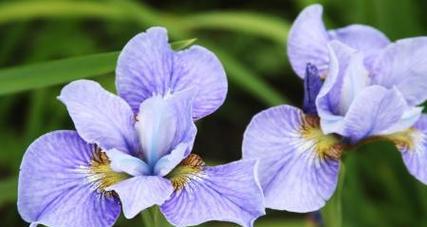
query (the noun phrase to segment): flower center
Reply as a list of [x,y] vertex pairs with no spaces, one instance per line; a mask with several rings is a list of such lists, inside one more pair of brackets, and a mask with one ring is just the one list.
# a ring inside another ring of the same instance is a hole
[[88,178],[89,182],[93,185],[96,190],[102,193],[110,194],[114,192],[110,191],[106,191],[106,188],[113,185],[130,177],[125,173],[121,173],[115,172],[111,169],[110,164],[111,163],[107,156],[105,152],[103,152],[100,148],[96,147],[89,167],[87,169]]
[[201,157],[195,154],[190,154],[187,158],[182,161],[178,166],[169,173],[166,177],[170,179],[175,190],[179,190],[183,188],[191,179],[196,179],[202,177],[202,172],[206,165],[205,164]]
[[333,135],[324,135],[320,127],[320,120],[317,116],[309,115],[304,115],[303,118],[303,122],[301,132],[303,138],[312,141],[315,147],[315,150],[318,156],[319,156],[323,159],[329,157],[334,159],[339,160],[342,154],[344,147],[337,137]]

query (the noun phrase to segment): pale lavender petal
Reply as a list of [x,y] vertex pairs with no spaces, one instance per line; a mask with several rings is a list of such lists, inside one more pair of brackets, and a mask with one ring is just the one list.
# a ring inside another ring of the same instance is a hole
[[289,152],[273,156],[260,159],[259,173],[259,177],[264,191],[266,207],[271,209],[284,210],[301,213],[315,211],[323,207],[333,194],[336,188],[338,178],[339,162],[335,160],[329,159],[322,160],[314,155],[314,151],[307,149],[301,153],[294,146],[294,153]]
[[200,46],[194,46],[187,50],[181,51],[176,54],[173,78],[174,92],[181,91],[191,87],[197,88],[197,93],[193,102],[193,119],[199,119],[212,113],[222,105],[226,96],[228,87],[226,75],[223,66],[217,57],[207,49]]
[[130,155],[120,151],[116,149],[113,149],[105,151],[111,163],[110,164],[111,169],[116,172],[123,172],[128,174],[132,176],[148,175],[151,171],[150,167],[142,160],[139,158]]
[[81,139],[75,131],[55,131],[42,136],[30,145],[23,158],[20,171],[18,190],[18,209],[21,216],[25,221],[37,223],[49,226],[56,226],[79,227],[83,226],[96,227],[112,226],[120,213],[120,205],[117,199],[113,197],[104,195],[94,189],[88,180],[87,172],[81,170],[89,165],[95,148]]
[[182,160],[186,158],[191,151],[193,145],[192,144],[184,143],[180,143],[169,154],[164,156],[158,160],[154,168],[154,174],[160,176],[164,176],[166,175],[176,167]]
[[138,139],[134,126],[134,116],[132,111],[127,103],[119,97],[105,90],[97,82],[86,80],[79,80],[66,85],[62,90],[59,99],[65,104],[79,134],[86,142],[98,144],[101,147],[106,150],[115,148],[121,151],[132,153],[139,150]]
[[129,219],[134,217],[145,209],[154,205],[160,205],[164,203],[170,196],[173,192],[174,189],[170,181],[161,177],[155,176],[138,176],[123,181],[117,184],[111,186],[106,189],[109,190],[113,190],[119,195],[125,217]]
[[321,76],[326,73],[328,66],[328,61],[329,63],[327,44],[329,40],[327,31],[322,20],[322,15],[323,9],[321,5],[315,4],[306,8],[302,11],[294,22],[289,32],[288,38],[287,49],[289,60],[293,69],[299,77],[304,78],[305,70],[308,63],[315,65],[318,69]]
[[[324,141],[319,125],[308,130],[315,130],[317,131],[308,132],[306,116],[299,109],[285,105],[268,109],[256,115],[252,120],[245,132],[243,142],[243,159],[259,159],[260,163],[258,172],[260,181],[264,192],[266,207],[274,209],[296,212],[307,212],[317,210],[324,206],[326,201],[330,198],[335,190],[337,184],[339,167],[339,161],[328,156],[324,156],[318,149],[321,147],[325,148],[325,144],[320,144]],[[333,145],[329,144],[331,151],[337,148],[338,143]],[[304,136],[307,132],[311,136]],[[328,138],[324,138],[328,140],[333,137]]]
[[[345,108],[351,100],[342,100],[345,98],[343,89],[345,77],[349,76],[350,78],[357,77],[357,73],[353,73],[347,72],[350,63],[356,66],[351,66],[351,68],[361,68],[358,65],[360,57],[355,57],[357,51],[338,41],[333,41],[328,44],[329,56],[330,60],[328,73],[324,83],[317,97],[316,104],[318,113],[321,119],[322,130],[327,134],[332,133],[337,133],[341,134],[343,129],[343,117],[345,113]],[[351,79],[345,83],[350,86]],[[351,95],[351,99],[353,99],[355,95]],[[356,89],[358,94],[359,90],[360,89]],[[346,106],[342,104],[346,102]],[[366,78],[364,75],[362,79]]]
[[380,132],[379,135],[386,135],[394,133],[403,131],[413,126],[419,119],[421,117],[423,108],[421,107],[411,107],[407,106],[400,119],[387,129]]
[[146,100],[141,104],[137,122],[135,126],[138,132],[144,156],[148,164],[153,167],[160,158],[168,154],[180,143],[185,142],[192,145],[194,141],[196,133],[196,128],[192,119],[192,98],[194,94],[192,91],[183,91],[164,98],[159,96],[155,96]]
[[373,85],[365,89],[359,94],[351,105],[349,110],[345,117],[343,136],[351,138],[355,142],[360,140],[369,136],[382,134],[382,132],[393,126],[395,122],[398,122],[401,118],[407,107],[405,100],[401,94],[395,89],[388,89],[375,85]]
[[329,36],[331,40],[338,40],[351,47],[355,49],[363,51],[364,54],[369,55],[387,46],[390,42],[388,38],[380,31],[372,27],[365,25],[358,24],[354,24],[344,27],[329,31]]
[[375,73],[374,77],[375,83],[388,88],[396,87],[404,96],[409,105],[419,105],[427,99],[427,37],[419,37],[400,40],[388,46],[381,55],[375,65]]
[[256,161],[238,161],[229,164],[213,167],[206,167],[199,175],[191,177],[189,182],[185,186],[174,193],[171,198],[161,206],[161,210],[169,222],[177,226],[184,226],[197,225],[201,223],[214,220],[221,221],[233,222],[243,226],[252,226],[256,218],[265,214],[263,200],[262,192],[256,177]]
[[168,42],[167,31],[163,28],[156,27],[148,29],[145,33],[139,34],[130,40],[124,48],[119,57],[116,72],[116,84],[118,92],[131,106],[134,111],[137,112],[141,103],[146,99],[155,95],[159,95],[163,96],[185,90],[193,87],[197,89],[197,95],[194,100],[193,109],[193,118],[198,119],[215,111],[224,101],[227,91],[227,82],[224,70],[220,62],[214,54],[205,48],[198,46],[194,46],[189,49],[184,51],[174,52],[171,48]]
[[[355,52],[347,59],[339,59],[342,61],[339,61],[340,66],[338,78],[342,84],[338,85],[339,89],[338,113],[341,115],[345,115],[354,99],[370,84],[369,74],[364,65],[363,61],[364,55],[360,52]],[[333,92],[329,95],[335,95]],[[330,44],[335,47],[334,43]]]
[[402,154],[403,160],[408,170],[413,176],[424,184],[427,184],[427,116],[424,114],[414,126],[413,128],[394,137],[395,138],[391,137],[397,145]]
[[137,114],[140,104],[146,99],[155,95],[163,95],[169,93],[172,88],[170,78],[173,72],[173,66],[174,54],[168,42],[167,31],[163,28],[154,27],[149,29],[145,32],[137,35],[130,40],[123,49],[119,56],[116,71],[116,85],[119,95],[125,99]]

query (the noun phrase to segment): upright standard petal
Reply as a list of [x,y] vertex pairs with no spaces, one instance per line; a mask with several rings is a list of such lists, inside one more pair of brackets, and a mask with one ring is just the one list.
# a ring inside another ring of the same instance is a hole
[[[351,105],[349,110],[344,119],[344,130],[342,136],[349,137],[354,143],[369,136],[380,135],[385,133],[394,133],[389,130],[391,127],[395,127],[395,124],[401,120],[406,110],[410,109],[413,107],[408,107],[405,100],[398,90],[394,89],[388,89],[375,85],[373,85],[363,90]],[[415,123],[421,113],[417,115],[412,116],[412,121],[405,120],[405,123],[411,122]],[[412,123],[410,123],[405,127],[410,127]]]
[[89,143],[94,143],[106,150],[114,148],[129,153],[137,152],[139,150],[138,139],[134,126],[135,120],[134,114],[127,103],[119,97],[105,90],[97,83],[93,81],[83,80],[72,82],[63,88],[58,98],[65,104],[79,134],[83,139]]
[[144,156],[149,166],[153,167],[160,158],[168,154],[180,143],[186,143],[190,144],[186,153],[190,152],[196,135],[196,128],[192,118],[192,101],[194,93],[191,89],[187,91],[180,92],[165,98],[158,96],[153,97],[146,100],[141,104],[139,113],[137,117],[137,122],[135,126],[138,132]]
[[365,54],[369,55],[377,51],[382,49],[387,46],[390,42],[388,38],[380,31],[372,27],[365,25],[357,24],[353,24],[355,25],[351,25],[333,30],[330,30],[328,33],[331,40],[337,40],[355,49],[360,50]]
[[322,20],[322,15],[323,9],[321,5],[315,4],[304,9],[298,16],[294,22],[289,32],[287,46],[288,56],[292,67],[299,77],[304,78],[306,66],[309,62],[317,67],[321,76],[323,76],[327,71],[329,61],[328,54],[327,44],[329,40],[327,31]]
[[193,119],[199,119],[212,113],[222,105],[226,97],[228,86],[225,70],[216,55],[203,47],[197,45],[188,49],[176,53],[176,54],[173,78],[174,90],[175,92],[184,90],[193,87],[197,89],[197,92],[193,101]]
[[116,84],[118,92],[130,105],[135,112],[137,112],[141,103],[146,99],[156,95],[164,96],[188,89],[193,87],[197,89],[197,95],[193,102],[193,117],[197,119],[201,118],[215,111],[224,101],[227,91],[227,82],[224,70],[218,58],[211,51],[199,46],[194,46],[187,50],[176,52],[172,50],[168,42],[167,31],[163,28],[156,27],[148,29],[145,33],[139,34],[130,40],[123,49],[119,57],[116,72]]
[[173,192],[173,187],[170,181],[161,177],[155,176],[138,176],[123,181],[117,184],[111,186],[106,190],[113,190],[119,195],[125,217],[129,219],[134,217],[145,209],[154,205],[160,205],[164,203],[170,196]]
[[[93,227],[99,227],[112,226],[116,220],[120,212],[120,205],[117,199],[111,194],[99,191],[95,187],[98,180],[102,180],[103,176],[94,174],[89,171],[95,154],[94,151],[95,147],[88,144],[80,138],[76,132],[72,131],[56,131],[47,134],[41,137],[31,144],[25,154],[22,162],[19,176],[18,195],[18,209],[20,214],[25,221],[51,226],[78,227],[82,226]],[[108,175],[112,177],[115,175]]]
[[268,109],[256,115],[252,120],[245,132],[243,142],[243,159],[260,159],[258,174],[264,192],[266,207],[270,208],[295,212],[307,212],[320,209],[332,195],[337,185],[339,166],[339,160],[342,150],[342,146],[338,139],[331,135],[324,135],[321,131],[318,118],[313,116],[303,114],[300,110],[290,106],[284,105]]
[[424,184],[427,184],[427,115],[423,115],[413,127],[407,130],[387,136],[385,137],[389,139],[394,142],[398,149],[401,151],[403,160],[409,172],[417,179]]
[[[239,161],[224,165],[213,167],[200,166],[200,160],[197,156],[191,155],[187,164],[190,164],[172,178],[172,182],[175,182],[175,190],[170,199],[161,206],[161,210],[169,222],[177,226],[190,226],[213,220],[233,222],[243,226],[252,226],[256,218],[265,214],[264,208],[262,191],[256,177],[256,161]],[[192,172],[188,170],[185,172],[185,168],[191,168],[192,167],[200,167],[200,169]]]
[[409,105],[417,105],[423,103],[427,98],[427,37],[419,37],[417,38],[411,38],[400,40],[388,46],[378,58],[378,59],[374,66],[374,79],[375,83],[388,88],[396,87],[404,96]]
[[[318,115],[320,116],[322,129],[326,134],[333,133],[337,133],[341,134],[343,129],[343,117],[349,104],[355,96],[361,90],[361,86],[356,86],[353,90],[352,85],[352,80],[358,80],[357,76],[361,76],[361,81],[365,81],[366,79],[365,71],[361,70],[363,66],[360,59],[360,53],[344,44],[338,41],[333,41],[328,44],[329,55],[330,61],[328,74],[316,100],[316,104]],[[357,69],[357,72],[348,72],[352,68]],[[346,84],[347,89],[344,92],[344,84]],[[350,98],[346,98],[346,94],[350,94]],[[364,83],[355,83],[359,85]]]

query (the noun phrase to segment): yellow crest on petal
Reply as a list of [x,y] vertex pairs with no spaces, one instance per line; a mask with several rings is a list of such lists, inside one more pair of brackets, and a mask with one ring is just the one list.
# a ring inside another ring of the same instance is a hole
[[[389,135],[385,136],[385,138],[391,140],[396,146],[400,151],[414,151],[418,150],[416,148],[417,144],[424,144],[420,142],[420,141],[424,139],[423,133],[414,128],[409,128],[407,130]],[[424,149],[419,149],[422,150]]]
[[110,164],[111,162],[105,152],[103,152],[100,148],[96,147],[93,153],[92,159],[88,167],[81,167],[80,170],[81,171],[88,175],[87,176],[88,181],[93,185],[94,189],[102,193],[110,195],[114,192],[106,191],[106,188],[119,182],[129,178],[129,176],[125,173],[114,172],[111,168]]
[[187,158],[182,161],[177,167],[170,172],[167,176],[171,181],[173,186],[176,190],[182,189],[193,177],[198,177],[206,165],[205,164],[201,157],[195,154],[190,154]]
[[315,152],[316,150],[317,155],[323,159],[329,157],[337,160],[341,157],[344,147],[340,140],[336,136],[331,134],[325,135],[322,131],[320,127],[320,119],[316,116],[308,115],[304,115],[302,118],[303,122],[301,130],[301,134],[303,138],[312,142],[315,147]]

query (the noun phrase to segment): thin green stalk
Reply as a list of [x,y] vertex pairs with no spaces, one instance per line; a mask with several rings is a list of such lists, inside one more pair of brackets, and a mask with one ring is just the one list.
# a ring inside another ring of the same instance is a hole
[[160,213],[160,209],[158,206],[154,206],[147,209],[141,213],[141,217],[143,224],[144,227],[171,227],[171,226],[166,220],[163,216],[161,212]]
[[140,216],[141,216],[142,224],[143,222],[143,227],[150,227],[152,223],[152,219],[149,211],[147,210],[143,212],[142,212]]
[[328,201],[326,206],[321,210],[322,217],[324,224],[324,226],[329,227],[342,227],[343,225],[342,208],[342,193],[344,185],[345,175],[345,167],[342,161],[340,164],[340,170],[337,188],[335,193],[333,197]]

